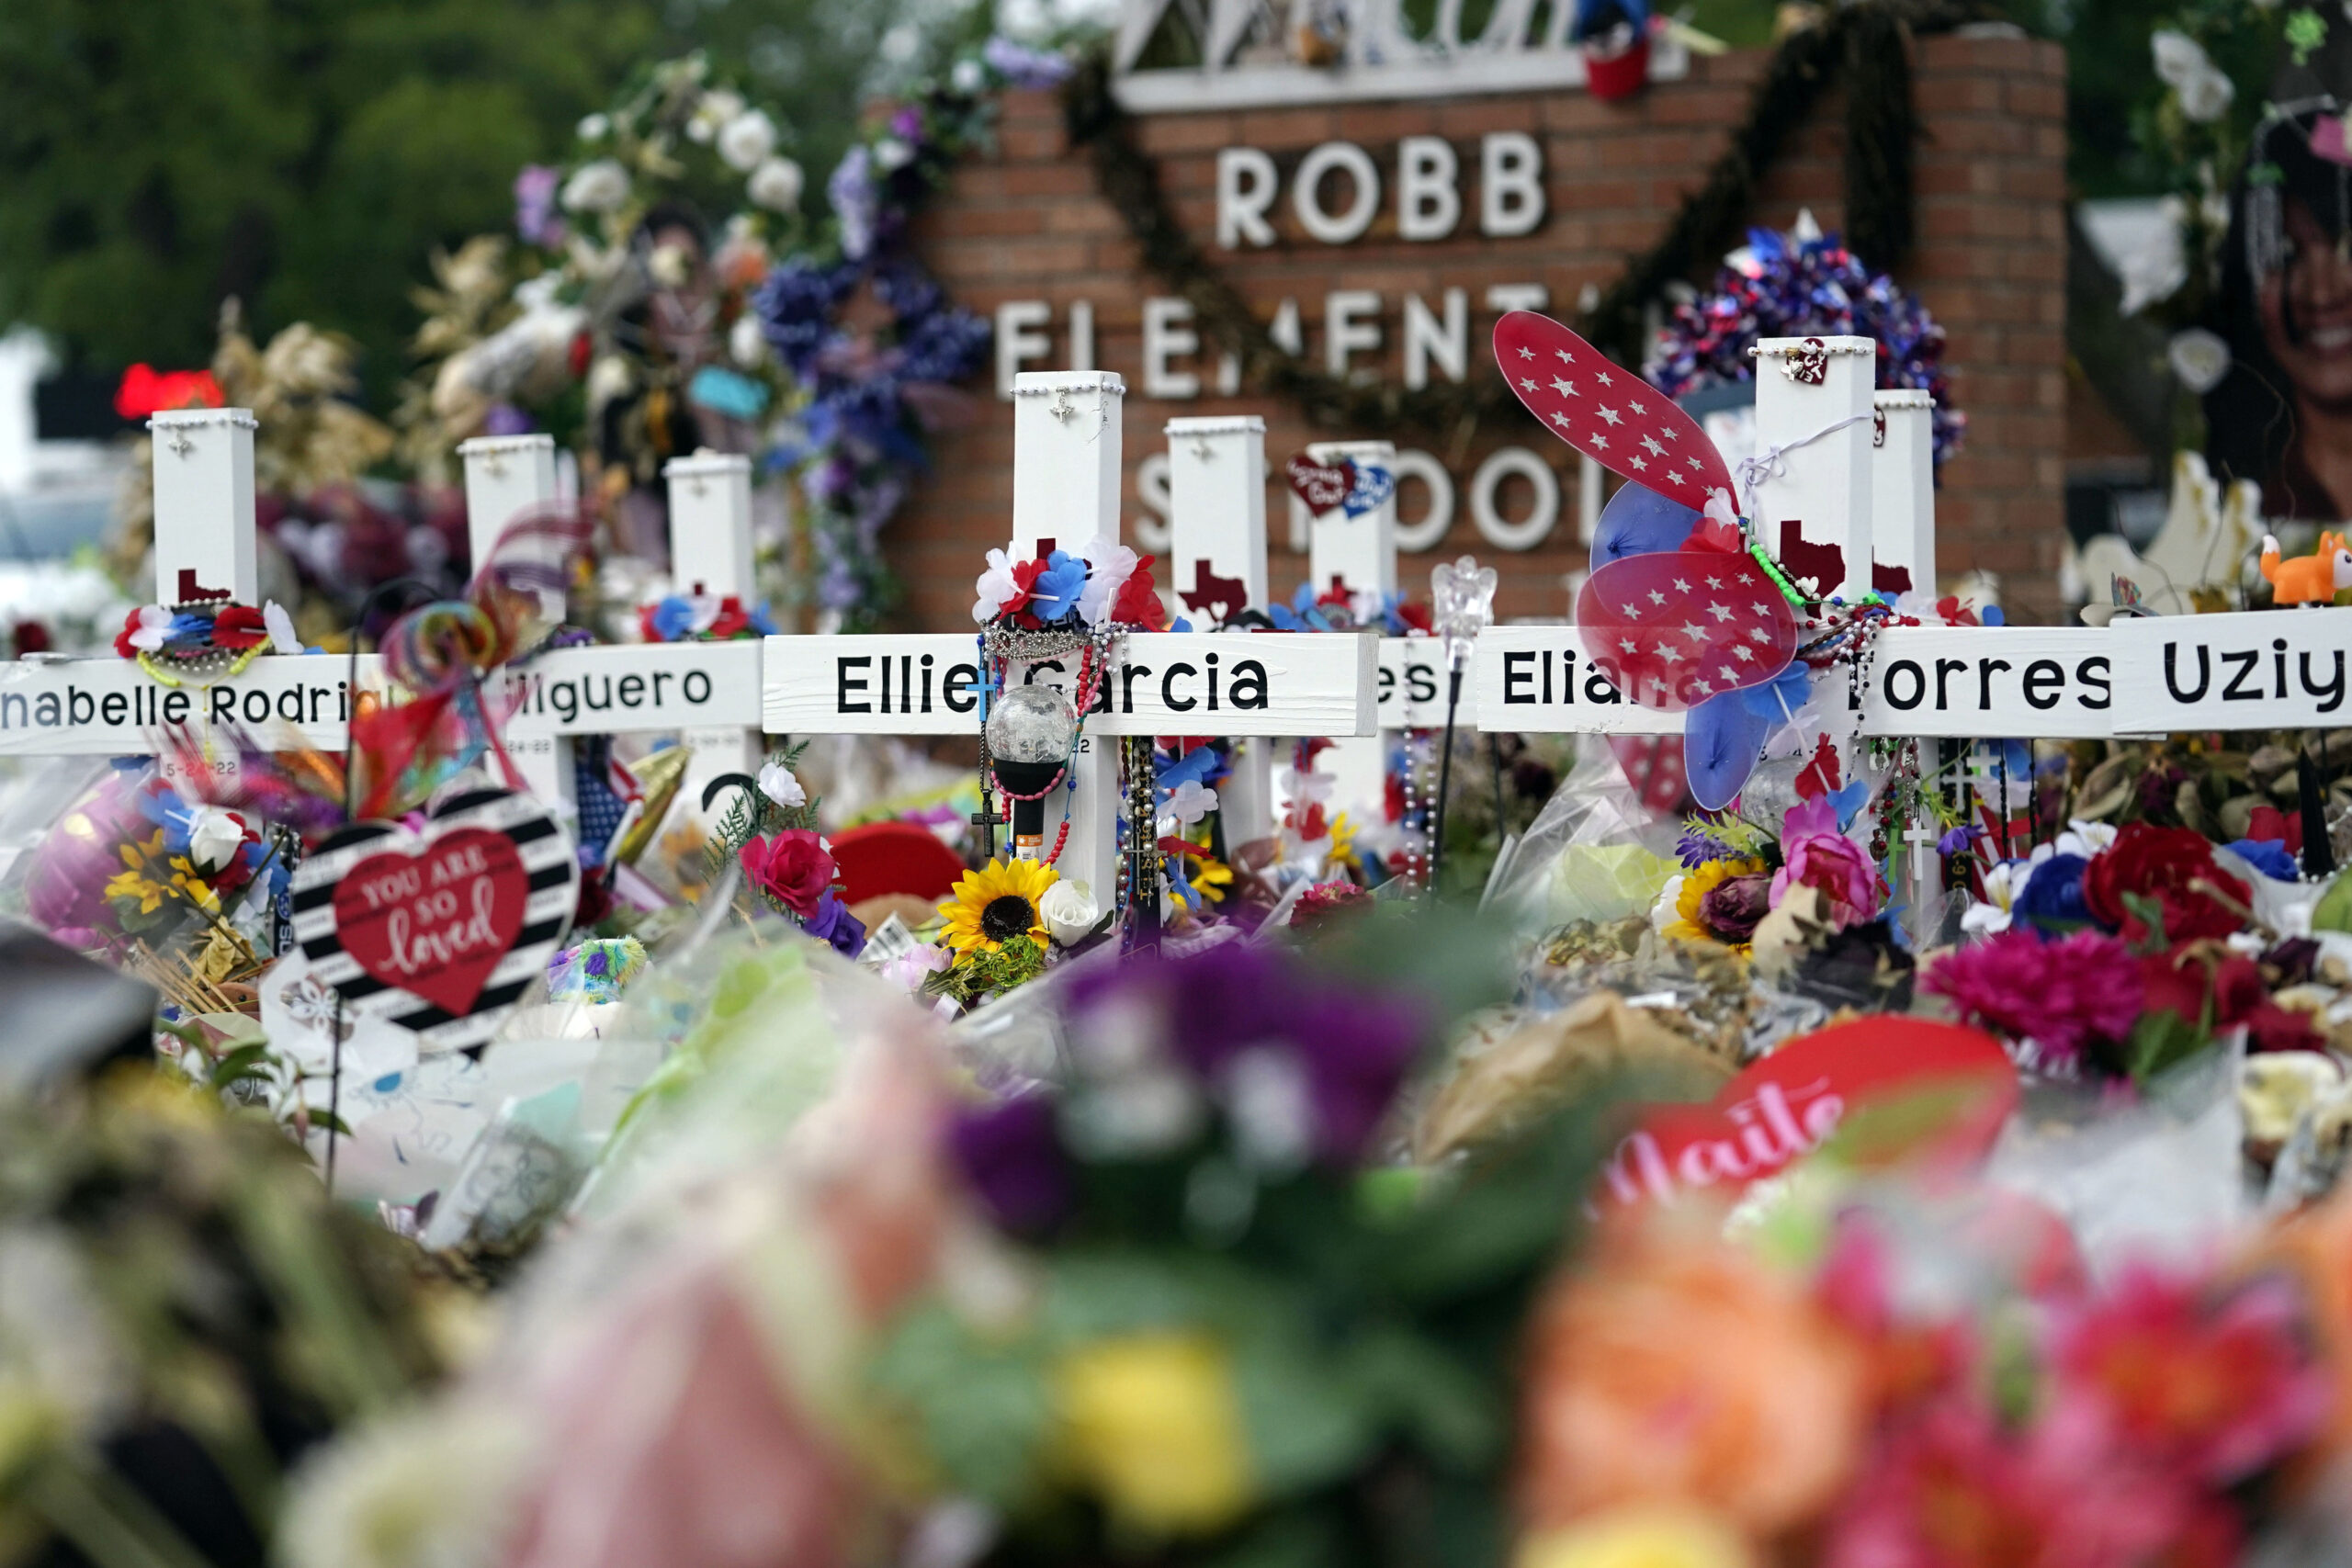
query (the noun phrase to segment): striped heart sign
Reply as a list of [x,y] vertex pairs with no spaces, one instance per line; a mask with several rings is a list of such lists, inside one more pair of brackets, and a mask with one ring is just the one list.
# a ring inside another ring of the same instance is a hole
[[293,933],[317,974],[356,1014],[379,1016],[418,1033],[426,1049],[455,1049],[486,1043],[505,1010],[541,973],[570,924],[578,898],[579,866],[572,843],[554,816],[532,795],[487,787],[454,795],[434,808],[422,833],[381,820],[356,822],[331,835],[298,869],[292,880]]

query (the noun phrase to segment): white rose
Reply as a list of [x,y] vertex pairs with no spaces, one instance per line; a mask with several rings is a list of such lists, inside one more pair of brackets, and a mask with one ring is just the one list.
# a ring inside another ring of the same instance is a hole
[[778,156],[766,158],[752,172],[747,183],[747,196],[757,205],[778,212],[789,212],[797,207],[804,186],[804,176],[800,166],[791,159]]
[[1056,942],[1067,947],[1084,938],[1099,921],[1102,914],[1087,882],[1064,879],[1050,885],[1038,901],[1039,912]]
[[568,178],[560,195],[560,205],[570,211],[611,212],[620,208],[628,198],[631,187],[628,173],[616,159],[598,159],[582,165]]
[[894,136],[886,136],[876,140],[872,155],[876,165],[886,172],[894,171],[910,162],[914,155],[914,149],[903,140]]
[[2211,68],[2207,53],[2197,41],[2177,29],[2156,29],[2150,38],[2155,73],[2169,85],[2177,89],[2184,88],[2191,79]]
[[697,104],[686,128],[688,138],[698,144],[707,144],[713,141],[720,130],[744,112],[745,103],[740,95],[724,88],[707,92]]
[[726,123],[718,134],[717,147],[722,160],[739,172],[751,173],[773,153],[776,141],[776,127],[764,111],[754,109],[739,114]]
[[244,841],[243,824],[232,814],[216,807],[198,807],[191,819],[189,838],[189,859],[197,870],[209,874],[224,868]]
[[770,761],[761,768],[757,781],[760,791],[782,808],[794,809],[805,806],[807,799],[805,789],[791,770],[777,762]]
[[601,141],[610,130],[609,117],[602,113],[593,113],[582,118],[577,124],[576,130],[580,139],[591,141]]
[[2233,360],[2227,342],[2207,329],[2191,328],[2176,334],[2167,344],[2167,360],[2176,376],[2191,393],[2201,396],[2211,389],[2227,375]]
[[729,336],[729,351],[735,363],[747,368],[755,367],[764,363],[770,352],[757,315],[747,313],[739,318],[730,327]]
[[978,60],[966,59],[956,63],[951,73],[951,83],[955,91],[967,96],[978,95],[985,84],[984,69]]
[[2227,112],[2234,98],[2234,86],[2230,78],[2219,71],[2209,67],[2177,88],[2183,114],[2193,122],[2211,123],[2219,119]]

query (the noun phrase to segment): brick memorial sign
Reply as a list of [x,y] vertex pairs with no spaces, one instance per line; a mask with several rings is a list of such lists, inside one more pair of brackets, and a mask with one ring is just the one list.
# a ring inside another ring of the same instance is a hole
[[[1404,388],[1491,376],[1484,344],[1508,309],[1538,308],[1564,320],[1657,236],[1742,117],[1765,55],[1734,51],[1619,103],[1596,101],[1554,63],[1519,85],[1399,64],[1393,93],[1381,68],[1311,73],[1274,93],[1259,73],[1133,72],[1119,87],[1176,218],[1284,344],[1317,369]],[[969,159],[918,221],[922,254],[959,302],[994,320],[1001,383],[1019,371],[1101,367],[1127,379],[1122,507],[1139,548],[1161,548],[1170,501],[1159,434],[1170,417],[1258,414],[1277,457],[1330,438],[1394,440],[1404,581],[1465,550],[1502,569],[1498,619],[1565,615],[1566,576],[1588,564],[1577,520],[1592,513],[1576,456],[1510,416],[1464,433],[1318,428],[1280,396],[1239,393],[1185,298],[1147,271],[1118,212],[1097,193],[1088,155],[1069,146],[1052,94],[1008,96],[998,154]],[[2015,620],[2055,619],[2064,452],[2064,62],[2056,44],[1940,35],[1916,45],[1917,245],[1898,275],[1948,331],[1953,401],[1970,417],[1966,441],[1937,491],[1941,573],[1996,572]],[[886,536],[918,626],[944,632],[967,621],[969,562],[1001,538],[1011,480],[1010,421],[982,420],[939,438],[936,466]],[[1835,97],[1815,112],[1765,180],[1751,222],[1786,228],[1806,206],[1831,230],[1843,225],[1843,112]],[[1306,575],[1304,529],[1271,528],[1271,593],[1284,600]],[[1289,514],[1289,495],[1272,476],[1269,519]]]

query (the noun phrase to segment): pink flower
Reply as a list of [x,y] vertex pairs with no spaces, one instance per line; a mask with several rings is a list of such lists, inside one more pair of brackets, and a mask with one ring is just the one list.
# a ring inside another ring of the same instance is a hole
[[2127,1035],[2143,1010],[2144,987],[2138,965],[2120,940],[2098,931],[2083,931],[2049,942],[2028,931],[2009,931],[1978,945],[1946,953],[1927,974],[1926,989],[1951,999],[1965,1018],[2014,1039],[2030,1037],[2053,1057],[2076,1057],[2093,1042],[2118,1043]]
[[2126,1269],[2101,1298],[2060,1309],[2052,1325],[2049,1363],[2061,1397],[2085,1398],[2104,1406],[2124,1438],[2211,1485],[2226,1487],[2272,1464],[2314,1438],[2325,1425],[2333,1397],[2328,1377],[2309,1349],[2298,1302],[2284,1280],[2263,1278],[2219,1298],[2198,1283],[2140,1266]]
[[2005,1432],[1990,1412],[1970,1400],[1941,1401],[1877,1447],[1874,1463],[1850,1491],[1822,1559],[1826,1568],[2142,1568],[2150,1563],[2217,1568],[2234,1561],[2238,1532],[2234,1518],[2223,1503],[2117,1446],[2095,1410],[2054,1409],[2020,1433]]
[[[1772,879],[1770,895],[1771,905],[1777,908],[1793,885],[1810,886],[1823,894],[1835,924],[1840,928],[1876,919],[1889,888],[1865,849],[1834,829],[1834,816],[1829,830],[1787,837],[1782,843],[1784,864]],[[1789,813],[1792,822],[1800,811]],[[1827,801],[1811,803],[1827,807]]]
[[817,833],[808,829],[789,829],[765,839],[754,838],[742,845],[739,857],[747,877],[757,890],[805,919],[813,915],[820,899],[836,879],[837,865]]

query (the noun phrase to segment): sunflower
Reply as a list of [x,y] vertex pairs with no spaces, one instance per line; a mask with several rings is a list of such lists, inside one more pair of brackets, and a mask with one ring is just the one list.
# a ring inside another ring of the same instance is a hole
[[1025,936],[1043,948],[1049,937],[1039,909],[1039,900],[1058,877],[1049,864],[1019,859],[1008,863],[994,860],[977,872],[967,872],[954,886],[955,898],[940,907],[946,919],[945,941],[964,959],[978,952],[996,953],[1009,941]]
[[1730,878],[1762,874],[1768,867],[1762,859],[1718,859],[1705,862],[1680,878],[1676,899],[1677,919],[1665,928],[1662,934],[1671,939],[1735,946],[1736,950],[1744,951],[1747,943],[1727,943],[1701,919],[1703,899],[1708,893]]

